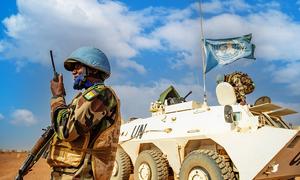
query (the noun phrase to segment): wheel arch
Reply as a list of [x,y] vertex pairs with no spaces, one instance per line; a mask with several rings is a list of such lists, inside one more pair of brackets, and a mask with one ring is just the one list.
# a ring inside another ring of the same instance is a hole
[[152,143],[141,143],[139,147],[138,154],[139,154],[143,151],[147,150],[156,149],[160,150],[162,153],[162,150],[154,144]]
[[189,140],[185,146],[184,149],[184,157],[185,157],[191,152],[195,150],[203,149],[212,150],[216,151],[219,154],[224,156],[228,156],[228,158],[230,158],[224,147],[219,144],[213,140],[209,138],[205,139],[199,139]]
[[131,163],[133,163],[132,158],[128,152],[125,150],[127,149],[125,149],[120,145],[118,143],[117,149],[121,149],[125,154],[126,152],[126,154],[130,159]]

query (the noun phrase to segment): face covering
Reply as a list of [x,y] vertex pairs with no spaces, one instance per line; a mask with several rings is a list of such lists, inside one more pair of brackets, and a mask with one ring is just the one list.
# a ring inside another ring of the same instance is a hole
[[87,72],[86,74],[86,69],[85,67],[83,73],[78,76],[74,79],[73,89],[77,90],[86,89],[92,86],[94,84],[88,80],[87,80],[86,76]]

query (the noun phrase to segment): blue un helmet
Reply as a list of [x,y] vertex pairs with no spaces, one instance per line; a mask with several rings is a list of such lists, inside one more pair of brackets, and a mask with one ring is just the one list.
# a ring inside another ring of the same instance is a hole
[[69,71],[73,71],[74,70],[74,66],[76,62],[79,62],[91,68],[98,70],[103,73],[103,78],[106,79],[110,76],[111,72],[110,71],[110,64],[107,57],[106,56],[102,51],[96,48],[92,47],[82,47],[77,49],[73,52],[71,54],[65,61],[64,64],[65,69]]

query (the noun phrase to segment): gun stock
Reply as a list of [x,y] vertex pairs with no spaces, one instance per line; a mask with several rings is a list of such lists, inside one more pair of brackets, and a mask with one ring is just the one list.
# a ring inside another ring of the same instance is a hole
[[54,134],[54,130],[52,126],[48,126],[46,130],[45,128],[45,131],[37,141],[31,150],[26,159],[19,170],[17,175],[15,179],[18,180],[23,180],[23,177],[30,171],[33,166],[40,158],[45,152],[47,150],[51,140],[52,140]]

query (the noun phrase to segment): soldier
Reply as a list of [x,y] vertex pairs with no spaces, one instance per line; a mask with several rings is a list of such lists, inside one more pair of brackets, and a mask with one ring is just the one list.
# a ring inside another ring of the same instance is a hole
[[52,168],[51,179],[94,179],[105,180],[110,178],[113,169],[118,140],[121,121],[120,120],[119,99],[111,88],[104,85],[104,80],[110,76],[110,64],[105,54],[98,49],[91,47],[81,47],[73,52],[64,62],[65,69],[72,72],[74,79],[74,84],[73,88],[77,90],[85,89],[83,92],[76,95],[69,105],[66,104],[64,97],[63,75],[59,75],[58,82],[51,80],[51,91],[53,96],[51,100],[51,112],[52,124],[55,130],[55,134],[50,146],[47,162]]
[[222,77],[218,77],[217,79],[217,83],[219,83],[222,81],[227,82],[232,85],[235,91],[237,102],[241,104],[241,105],[245,105],[246,103],[246,94],[249,94],[254,91],[255,87],[255,85],[252,80],[248,75],[248,74],[240,72],[236,72],[229,74],[225,75]]

